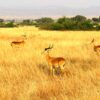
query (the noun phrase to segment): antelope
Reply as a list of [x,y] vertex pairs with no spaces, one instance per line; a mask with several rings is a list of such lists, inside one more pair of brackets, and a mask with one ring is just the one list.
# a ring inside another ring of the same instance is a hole
[[25,43],[26,35],[22,35],[23,39],[22,37],[21,39],[12,41],[11,44],[12,48],[14,46],[24,45]]
[[91,42],[93,45],[93,49],[97,54],[100,50],[100,45],[95,45],[94,42],[94,38]]
[[50,51],[53,47],[54,46],[49,46],[47,49],[46,47],[42,53],[46,52],[45,57],[47,61],[50,68],[50,73],[52,73],[52,75],[53,75],[56,68],[60,68],[61,71],[64,70],[65,63],[65,59],[62,57],[51,57],[49,54],[49,49]]

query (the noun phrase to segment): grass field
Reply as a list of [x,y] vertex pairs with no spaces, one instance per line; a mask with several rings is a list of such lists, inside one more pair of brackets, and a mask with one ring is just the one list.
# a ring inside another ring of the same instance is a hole
[[[100,56],[97,56],[95,52],[93,50],[93,45],[91,44],[90,43],[93,38],[96,40],[95,43],[96,45],[100,44],[100,31],[45,31],[32,27],[19,27],[17,28],[0,28],[0,100],[100,100]],[[41,54],[45,47],[47,47],[51,44],[55,45],[53,46],[55,47],[51,50],[50,55],[56,57],[64,57],[66,60],[65,72],[62,74],[57,75],[56,73],[53,77],[49,72],[49,67],[45,59],[45,56]],[[11,47],[11,41],[15,40],[19,40],[23,34],[27,34],[27,39],[24,45],[20,45],[19,47]]]

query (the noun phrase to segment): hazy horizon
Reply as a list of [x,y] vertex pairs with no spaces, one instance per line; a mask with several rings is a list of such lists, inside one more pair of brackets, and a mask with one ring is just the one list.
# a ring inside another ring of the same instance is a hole
[[100,6],[100,0],[87,0],[89,1],[85,0],[84,1],[82,0],[74,0],[76,1],[70,0],[71,1],[67,0],[60,0],[62,1],[54,0],[32,0],[28,1],[20,0],[1,0],[0,3],[0,17],[9,18],[18,18],[16,17],[23,18],[30,18],[43,17],[47,16],[48,17],[52,17],[56,18],[60,16],[71,16],[80,15],[78,14],[90,17],[95,16],[99,16],[100,14],[100,10],[99,12]]

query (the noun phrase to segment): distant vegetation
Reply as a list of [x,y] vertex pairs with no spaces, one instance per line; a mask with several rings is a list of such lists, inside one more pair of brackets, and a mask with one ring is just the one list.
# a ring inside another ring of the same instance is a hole
[[13,21],[15,20],[8,20],[6,21],[2,19],[0,19],[0,27],[16,27],[17,26],[15,22]]
[[37,26],[42,29],[51,30],[100,30],[100,17],[98,18],[87,19],[85,16],[77,15],[77,16],[69,18],[65,17],[60,18],[56,20],[56,21],[50,18],[43,18],[36,20]]
[[0,19],[0,27],[16,27],[20,25],[21,26],[25,26],[23,25],[27,26],[25,25],[31,26],[29,25],[39,27],[40,29],[51,30],[100,30],[100,16],[97,18],[95,17],[91,19],[86,18],[86,17],[81,15],[77,15],[77,16],[69,18],[65,17],[62,17],[56,20],[55,20],[51,18],[46,17],[38,19],[33,20],[29,19],[26,19],[18,22],[14,20],[8,20],[6,21],[2,19]]

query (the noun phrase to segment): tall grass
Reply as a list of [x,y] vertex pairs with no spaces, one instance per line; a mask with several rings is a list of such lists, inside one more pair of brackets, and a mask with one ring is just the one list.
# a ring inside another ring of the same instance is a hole
[[[100,100],[100,56],[97,56],[95,52],[93,51],[93,47],[90,43],[93,38],[97,39],[96,40],[95,44],[99,44],[100,42],[100,32],[92,31],[93,32],[87,31],[75,31],[77,32],[69,31],[47,31],[39,30],[33,27],[20,27],[18,28],[1,28],[0,31],[0,100]],[[60,56],[65,58],[66,60],[65,72],[62,74],[55,74],[53,77],[49,72],[49,67],[45,59],[45,56],[40,54],[44,49],[44,48],[50,46],[48,45],[53,43],[54,47],[50,53],[50,55],[55,57]],[[12,48],[10,44],[12,40],[18,39],[22,38],[20,36],[25,33],[26,33],[28,37],[24,46],[14,47]]]

